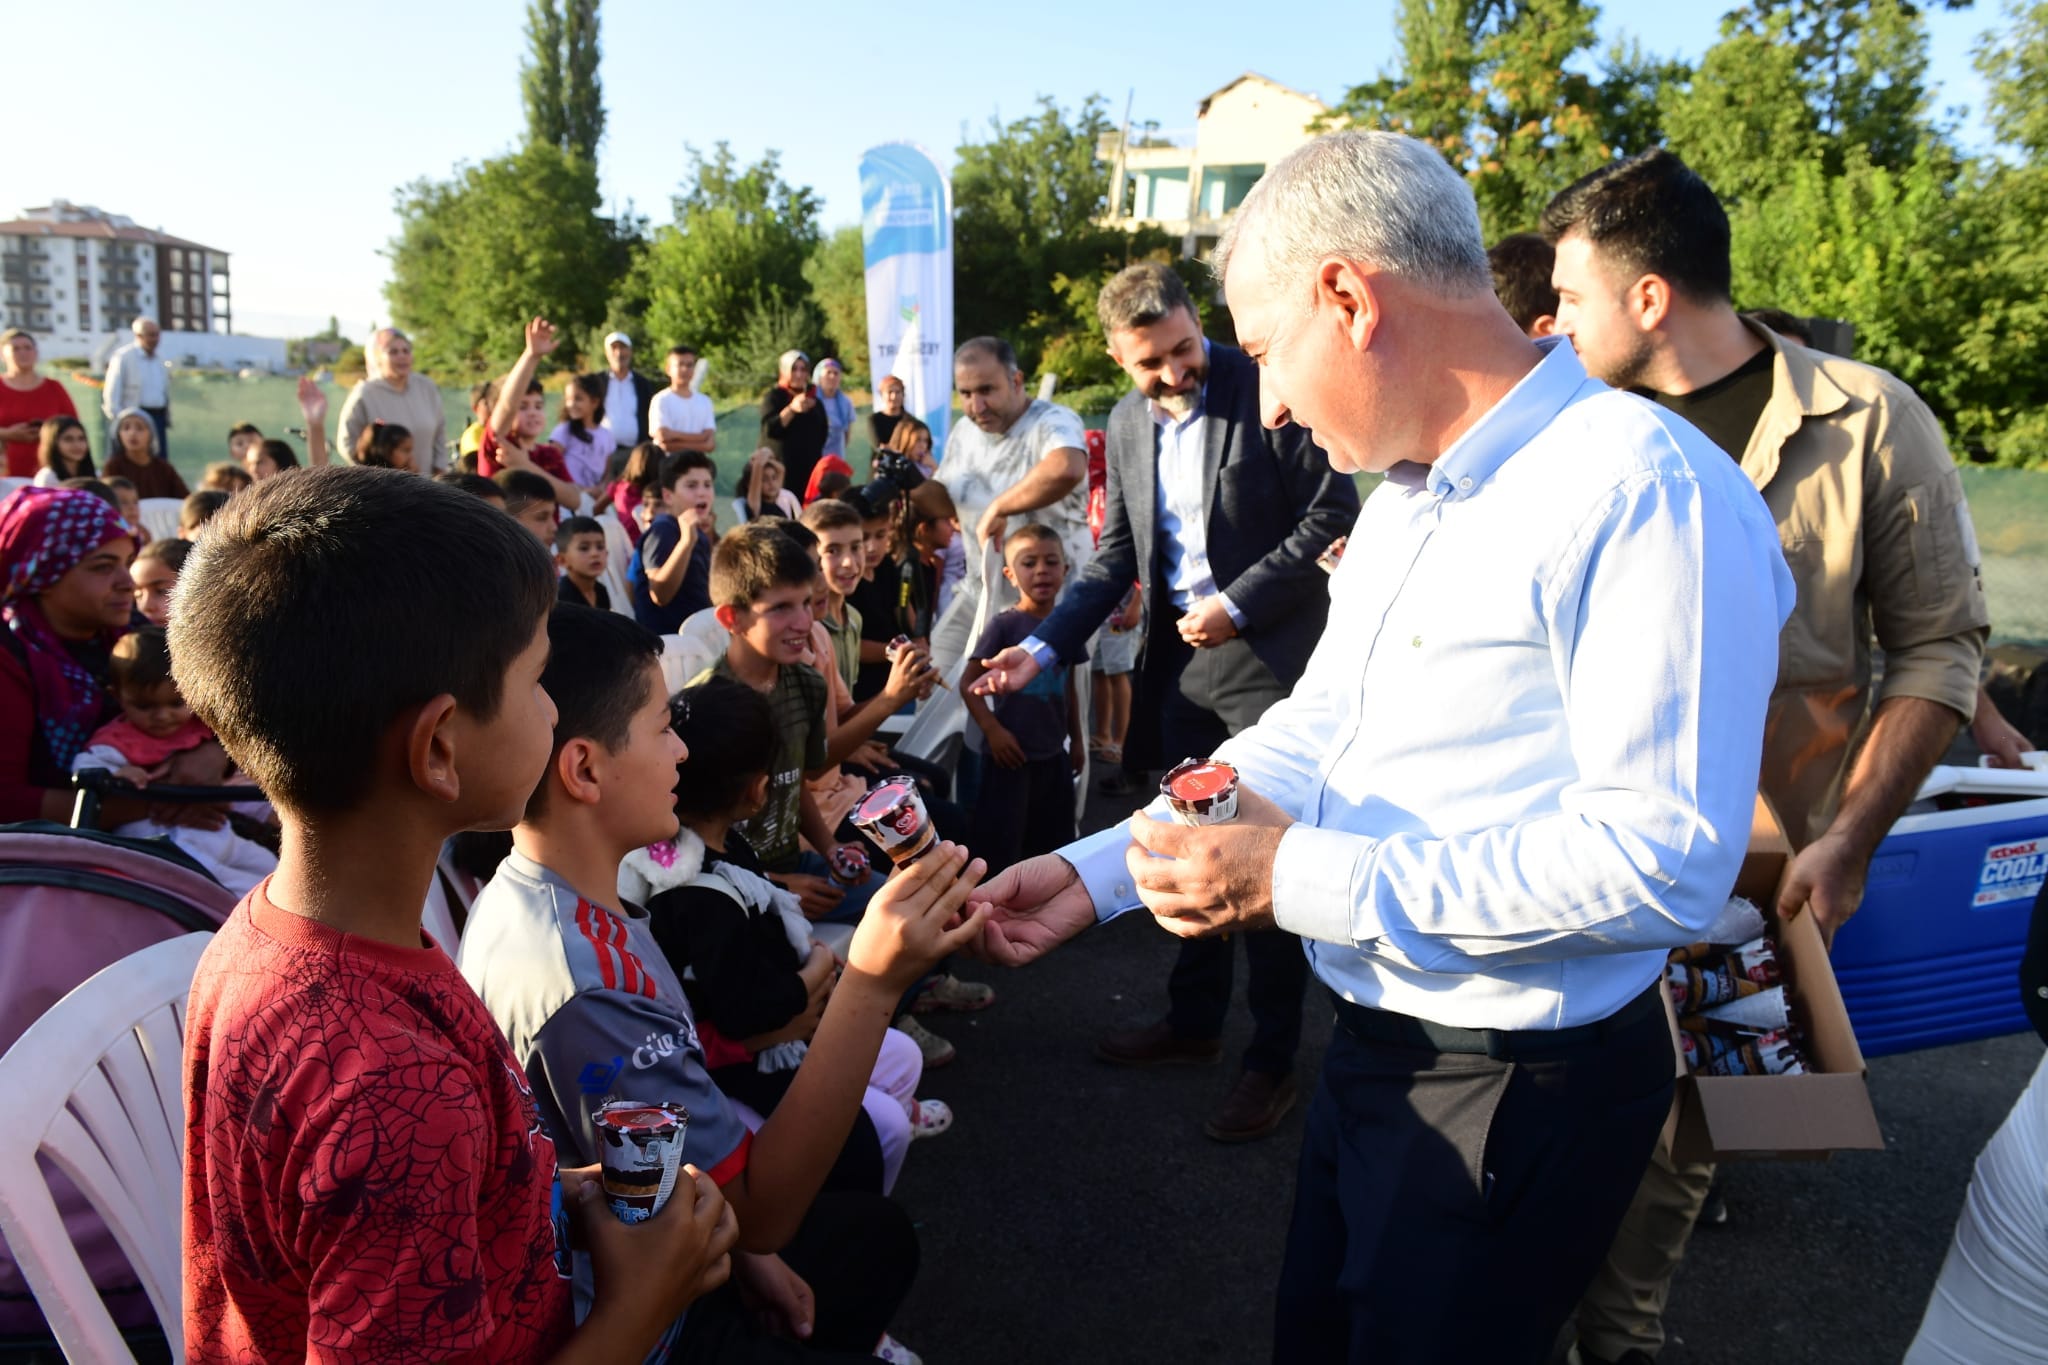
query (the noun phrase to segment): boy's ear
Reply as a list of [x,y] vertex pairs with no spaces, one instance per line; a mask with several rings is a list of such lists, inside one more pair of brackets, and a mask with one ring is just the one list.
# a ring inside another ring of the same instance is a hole
[[576,737],[564,742],[552,761],[552,774],[570,800],[587,805],[596,805],[601,798],[602,786],[595,769],[603,750],[589,737]]
[[738,609],[729,604],[720,604],[714,607],[714,615],[719,624],[729,633],[739,633],[736,623],[738,613]]
[[1005,580],[1013,585],[1016,585],[1016,578],[1014,573],[1009,565],[1005,563],[1002,570],[1003,576]]
[[744,794],[747,810],[758,812],[765,809],[772,780],[772,774],[764,772],[757,775],[748,785]]
[[452,723],[457,713],[457,703],[452,694],[442,693],[417,708],[403,730],[403,752],[409,776],[416,787],[433,800],[451,805],[460,799],[461,787]]

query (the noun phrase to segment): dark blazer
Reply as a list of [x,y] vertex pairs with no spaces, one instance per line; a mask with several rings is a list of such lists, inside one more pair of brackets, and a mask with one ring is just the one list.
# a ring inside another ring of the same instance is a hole
[[[655,395],[668,387],[666,381],[653,379],[635,370],[631,374],[631,380],[636,394],[637,412],[637,425],[640,440],[651,439],[652,433],[648,425],[650,408]],[[611,377],[609,370],[600,370],[586,377],[599,385],[601,392],[607,392]]]
[[[1361,506],[1351,478],[1335,473],[1303,429],[1291,423],[1275,432],[1261,426],[1257,366],[1238,349],[1212,341],[1204,406],[1204,484],[1208,495],[1207,554],[1219,592],[1226,592],[1247,619],[1241,631],[1247,646],[1290,688],[1299,678],[1326,624],[1329,581],[1315,560],[1334,538],[1348,534]],[[1106,519],[1094,557],[1067,590],[1037,635],[1065,659],[1079,659],[1089,638],[1118,605],[1133,579],[1140,581],[1157,623],[1168,610],[1164,557],[1156,535],[1158,437],[1146,397],[1133,390],[1112,409],[1107,428]]]

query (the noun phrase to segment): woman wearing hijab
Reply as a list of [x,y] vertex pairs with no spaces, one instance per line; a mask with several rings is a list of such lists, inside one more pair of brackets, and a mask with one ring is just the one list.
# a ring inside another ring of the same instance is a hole
[[793,349],[780,356],[778,382],[762,399],[762,444],[774,451],[785,467],[785,487],[807,489],[813,469],[823,453],[829,430],[828,418],[810,381],[811,362],[805,353]]

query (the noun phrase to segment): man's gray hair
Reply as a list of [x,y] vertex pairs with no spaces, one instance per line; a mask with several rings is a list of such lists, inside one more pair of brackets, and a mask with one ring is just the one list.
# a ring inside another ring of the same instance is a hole
[[1211,269],[1222,281],[1232,252],[1248,225],[1256,222],[1273,280],[1308,272],[1324,257],[1336,255],[1367,263],[1414,284],[1452,297],[1492,290],[1492,282],[1474,198],[1468,184],[1438,151],[1421,141],[1391,132],[1352,129],[1329,133],[1310,142],[1275,164],[1250,192],[1226,227],[1215,249]]
[[977,356],[987,356],[993,359],[1005,373],[1022,373],[1014,348],[1004,340],[991,336],[982,336],[968,339],[956,348],[954,363],[956,367]]
[[1105,335],[1111,337],[1119,332],[1152,325],[1183,308],[1192,316],[1199,316],[1185,284],[1169,266],[1155,262],[1141,262],[1126,267],[1104,285],[1098,297],[1098,313]]

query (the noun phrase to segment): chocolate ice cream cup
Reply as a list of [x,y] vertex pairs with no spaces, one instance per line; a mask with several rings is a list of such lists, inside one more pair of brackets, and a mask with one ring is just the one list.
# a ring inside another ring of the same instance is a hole
[[896,775],[884,779],[874,787],[855,809],[851,817],[856,827],[889,856],[895,868],[904,868],[937,845],[936,832],[921,800],[915,778],[908,775]]
[[613,1212],[623,1223],[638,1223],[653,1217],[671,1196],[681,1167],[682,1150],[688,1119],[687,1110],[680,1105],[623,1100],[606,1102],[591,1114],[600,1150],[602,1183]]
[[1211,759],[1188,759],[1171,769],[1161,780],[1160,791],[1167,801],[1175,822],[1189,826],[1202,826],[1234,820],[1237,814],[1239,781],[1237,772],[1230,764]]

